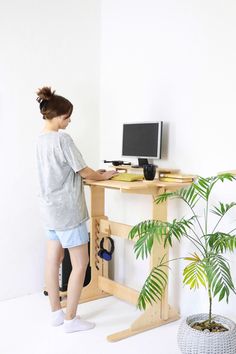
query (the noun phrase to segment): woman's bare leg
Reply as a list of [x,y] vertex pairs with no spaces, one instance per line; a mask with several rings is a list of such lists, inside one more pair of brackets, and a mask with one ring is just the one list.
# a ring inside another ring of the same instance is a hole
[[49,297],[51,308],[52,311],[56,311],[60,309],[61,309],[60,299],[59,292],[59,270],[60,264],[62,261],[64,257],[64,250],[61,245],[59,241],[55,240],[49,240],[47,241],[46,264],[45,275],[46,287]]
[[67,303],[66,316],[66,320],[72,320],[76,315],[77,308],[80,296],[82,290],[86,271],[89,260],[88,253],[88,243],[83,245],[69,248],[70,257],[72,266],[72,270],[69,279],[67,290]]

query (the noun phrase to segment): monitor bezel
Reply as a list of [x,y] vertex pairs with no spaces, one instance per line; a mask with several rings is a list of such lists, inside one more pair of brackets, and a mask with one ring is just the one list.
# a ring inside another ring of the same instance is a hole
[[[139,157],[144,158],[155,159],[160,160],[162,155],[162,145],[163,127],[163,121],[146,121],[144,122],[127,122],[123,123],[122,128],[122,157],[132,157],[137,158]],[[124,125],[134,125],[137,124],[157,124],[158,126],[158,141],[157,152],[158,156],[146,156],[128,155],[123,155],[123,147],[124,129]]]

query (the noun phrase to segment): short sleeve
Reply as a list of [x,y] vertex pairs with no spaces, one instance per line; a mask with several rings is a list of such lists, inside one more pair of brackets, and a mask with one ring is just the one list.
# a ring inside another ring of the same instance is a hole
[[74,171],[75,173],[81,170],[87,166],[79,150],[76,146],[73,140],[70,136],[70,135],[63,133],[61,139],[61,147],[65,158],[67,162]]

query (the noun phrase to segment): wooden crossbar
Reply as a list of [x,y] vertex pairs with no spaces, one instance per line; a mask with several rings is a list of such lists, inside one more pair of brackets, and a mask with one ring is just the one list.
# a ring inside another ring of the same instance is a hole
[[111,295],[113,295],[121,299],[134,305],[138,305],[137,304],[139,293],[138,291],[133,289],[114,281],[102,276],[98,276],[98,286],[100,290],[102,290]]
[[130,231],[132,228],[132,226],[125,224],[120,223],[108,220],[100,220],[100,232],[106,234],[110,233],[112,235],[117,236],[128,239],[128,235]]

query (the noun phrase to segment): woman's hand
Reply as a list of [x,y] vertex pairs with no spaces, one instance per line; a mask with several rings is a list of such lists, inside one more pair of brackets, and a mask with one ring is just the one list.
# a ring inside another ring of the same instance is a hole
[[113,176],[118,174],[118,172],[116,171],[107,171],[103,173],[102,174],[102,178],[103,176],[104,180],[108,180],[112,178]]
[[97,170],[96,171],[96,172],[101,174],[107,171],[104,169],[99,169]]
[[92,169],[88,167],[85,167],[85,168],[81,170],[78,172],[82,178],[93,180],[101,181],[104,180],[108,180],[113,176],[117,174],[119,174],[115,171],[111,171],[99,172]]

